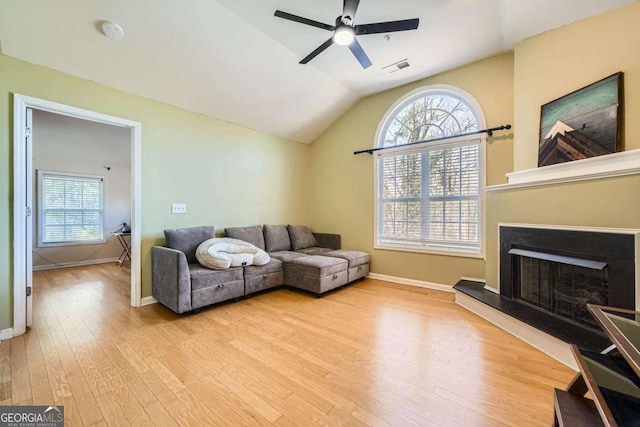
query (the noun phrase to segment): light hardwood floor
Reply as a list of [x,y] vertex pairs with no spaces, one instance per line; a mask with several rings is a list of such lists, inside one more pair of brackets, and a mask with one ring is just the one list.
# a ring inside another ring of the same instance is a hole
[[565,388],[574,372],[491,324],[455,305],[451,294],[369,280],[362,281],[319,299],[307,294],[283,289],[205,310],[196,315],[177,316],[157,304],[137,309],[129,308],[129,270],[108,264],[35,273],[34,325],[24,336],[0,343],[0,404],[64,404],[67,425],[196,425],[292,425],[493,426],[548,426],[552,419],[552,387]]

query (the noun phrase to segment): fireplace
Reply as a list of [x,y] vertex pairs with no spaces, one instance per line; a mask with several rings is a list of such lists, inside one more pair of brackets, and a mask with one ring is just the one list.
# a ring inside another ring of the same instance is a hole
[[586,304],[591,303],[601,305],[608,305],[609,299],[608,266],[606,262],[597,261],[580,258],[555,255],[533,251],[518,249],[513,249],[508,252],[514,257],[513,298],[529,304],[578,324],[596,329],[600,329],[587,309]]
[[[532,307],[554,319],[547,323],[555,325],[549,332],[565,340],[573,338],[566,336],[567,329],[566,324],[571,324],[577,333],[601,333],[587,311],[586,304],[607,305],[635,310],[636,306],[635,235],[622,233],[500,225],[500,294],[520,304]],[[553,328],[558,329],[556,335]]]

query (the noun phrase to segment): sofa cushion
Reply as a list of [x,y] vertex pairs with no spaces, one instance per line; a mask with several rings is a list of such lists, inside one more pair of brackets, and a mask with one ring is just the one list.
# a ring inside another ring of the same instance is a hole
[[286,226],[282,225],[264,225],[264,230],[265,248],[267,252],[284,251],[289,251],[291,248],[291,244],[289,234]]
[[318,247],[316,246],[298,250],[295,252],[298,252],[309,255],[323,255],[326,253],[335,251],[333,249],[329,248]]
[[269,254],[271,258],[274,258],[286,263],[294,259],[300,258],[302,257],[306,257],[307,255],[303,253],[290,251],[278,251],[276,252],[270,252]]
[[322,277],[347,271],[347,261],[339,258],[320,256],[306,256],[294,259],[288,262],[286,268],[287,272],[296,273],[316,277]]
[[188,263],[193,263],[197,262],[196,255],[196,250],[199,245],[206,240],[215,237],[215,227],[211,226],[201,226],[199,227],[195,227],[179,229],[170,229],[164,230],[165,238],[166,241],[165,246],[169,248],[179,250],[185,253]]
[[313,234],[309,228],[305,226],[297,225],[289,225],[287,227],[291,243],[292,250],[296,251],[297,250],[318,246],[317,242]]
[[244,268],[244,276],[249,277],[266,274],[278,272],[282,272],[283,268],[283,262],[275,258],[271,258],[268,264],[262,265],[256,265],[248,266]]
[[370,260],[370,255],[366,252],[351,250],[335,250],[323,254],[324,256],[341,258],[348,261],[350,268],[356,267],[362,265],[369,264]]
[[341,235],[333,233],[313,233],[315,238],[317,242],[317,246],[325,248],[330,248],[334,250],[337,250],[341,248]]
[[243,280],[243,270],[241,267],[222,270],[212,270],[197,264],[189,264],[192,292],[196,290],[240,280]]
[[237,267],[251,265],[263,265],[268,263],[270,259],[269,255],[263,250],[245,241],[226,237],[228,238],[215,238],[209,239],[199,245],[196,251],[196,257],[199,263],[206,267],[218,270],[226,269],[230,267]]
[[233,227],[225,228],[225,232],[226,236],[232,238],[242,240],[248,242],[261,249],[265,251],[265,243],[262,226],[252,226],[250,227]]

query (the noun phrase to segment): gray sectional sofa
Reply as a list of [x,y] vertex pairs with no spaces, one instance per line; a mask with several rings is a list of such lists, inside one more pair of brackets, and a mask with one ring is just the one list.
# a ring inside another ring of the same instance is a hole
[[152,295],[156,300],[176,313],[190,312],[215,303],[237,298],[284,285],[304,290],[319,295],[367,276],[369,272],[369,253],[341,249],[341,236],[336,234],[313,233],[305,226],[265,225],[261,226],[225,228],[225,236],[249,242],[268,252],[271,258],[268,264],[261,266],[249,266],[217,270],[208,269],[198,263],[195,255],[197,247],[206,240],[215,237],[215,227],[209,226],[165,230],[166,246],[153,246],[152,251]]

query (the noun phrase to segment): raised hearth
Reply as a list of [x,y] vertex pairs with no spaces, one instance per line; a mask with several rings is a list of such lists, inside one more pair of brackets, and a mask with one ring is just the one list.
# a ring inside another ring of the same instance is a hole
[[[601,332],[589,330],[539,310],[531,306],[506,297],[486,289],[484,283],[466,280],[461,280],[454,286],[455,290],[487,305],[526,324],[568,343],[574,343],[580,347],[595,351],[600,351],[610,345],[608,338]],[[542,351],[546,350],[537,345]]]
[[[613,306],[621,308],[638,309],[638,275],[637,266],[640,262],[637,251],[640,246],[640,231],[621,229],[599,229],[513,224],[500,224],[500,249],[499,284],[489,284],[494,288],[498,285],[499,294],[477,282],[461,281],[454,287],[458,294],[466,296],[458,302],[567,364],[564,343],[574,343],[582,348],[594,351],[600,351],[609,346],[610,342],[591,320],[586,308],[587,303]],[[531,335],[533,342],[522,335],[524,330],[513,321],[520,321],[532,331],[543,331],[543,335]],[[549,348],[545,351],[546,341],[541,337],[550,335],[561,341],[549,341]],[[478,306],[469,305],[473,300],[483,302]],[[502,317],[491,314],[491,308],[495,309],[495,313],[502,313]]]

